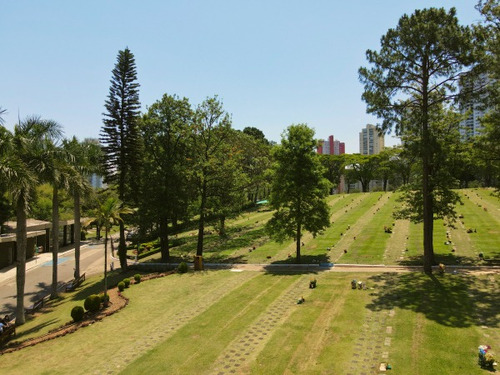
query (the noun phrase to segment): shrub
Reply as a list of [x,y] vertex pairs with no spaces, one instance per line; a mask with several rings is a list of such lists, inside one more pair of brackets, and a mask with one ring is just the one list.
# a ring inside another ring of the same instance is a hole
[[140,283],[141,281],[141,275],[139,274],[135,274],[134,277],[135,283]]
[[125,288],[129,288],[130,283],[130,279],[129,278],[125,278],[124,280],[123,278],[123,282],[125,286]]
[[122,281],[118,283],[117,286],[120,292],[123,292],[125,288],[125,283]]
[[102,304],[109,302],[110,299],[108,294],[100,293],[99,296],[101,303],[104,303]]
[[75,306],[71,311],[71,316],[74,321],[74,322],[78,322],[82,320],[84,315],[84,308],[81,306]]
[[181,262],[178,267],[177,270],[180,273],[186,273],[188,271],[188,267],[186,263],[185,262]]
[[84,302],[84,306],[87,311],[96,312],[100,309],[101,299],[98,295],[94,294],[87,297]]

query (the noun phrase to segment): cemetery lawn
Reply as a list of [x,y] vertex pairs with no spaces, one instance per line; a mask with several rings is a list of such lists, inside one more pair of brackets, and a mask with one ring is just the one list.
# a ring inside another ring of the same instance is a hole
[[[143,373],[190,374],[348,374],[375,373],[382,361],[390,363],[395,374],[489,374],[477,365],[477,345],[492,344],[494,353],[500,353],[500,309],[498,297],[499,275],[462,273],[430,276],[419,272],[405,273],[346,273],[330,271],[315,273],[269,273],[253,271],[234,272],[226,270],[171,275],[130,286],[124,293],[130,300],[129,305],[119,312],[72,334],[15,352],[3,355],[0,364],[0,374],[139,374]],[[368,290],[351,290],[351,279],[365,281]],[[59,304],[84,304],[69,296]],[[47,323],[36,317],[30,330]],[[317,278],[317,289],[308,289],[311,277]],[[54,315],[63,306],[55,306],[46,316]],[[305,297],[305,304],[296,304],[298,297]],[[88,288],[96,284],[89,280]]]

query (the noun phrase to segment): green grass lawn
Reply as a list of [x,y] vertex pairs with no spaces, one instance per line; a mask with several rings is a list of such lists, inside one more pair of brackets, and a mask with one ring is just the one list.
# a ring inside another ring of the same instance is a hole
[[[420,273],[365,273],[361,274],[324,272],[318,274],[243,272],[223,270],[173,275],[132,286],[124,292],[130,300],[129,305],[118,313],[73,334],[2,356],[0,373],[13,374],[140,374],[144,373],[189,374],[237,373],[244,374],[348,374],[375,373],[381,361],[391,363],[394,374],[489,374],[477,365],[477,345],[492,344],[494,352],[500,353],[500,303],[495,293],[499,285],[499,276],[466,274],[431,276]],[[351,279],[363,280],[368,290],[351,290]],[[318,278],[317,289],[307,288],[311,277]],[[58,307],[47,313],[47,318],[56,319]],[[72,295],[60,305],[75,303]],[[307,301],[299,306],[295,301],[302,296]],[[96,283],[89,279],[88,288],[95,287]]]

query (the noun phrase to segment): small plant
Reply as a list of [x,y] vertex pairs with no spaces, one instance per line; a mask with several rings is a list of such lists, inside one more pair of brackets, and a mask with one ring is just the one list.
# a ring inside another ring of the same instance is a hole
[[118,288],[120,292],[123,292],[125,288],[125,283],[122,281],[120,281],[117,285]]
[[74,322],[78,322],[82,320],[84,315],[84,308],[81,306],[75,306],[71,311],[71,316],[74,321]]
[[125,288],[129,288],[130,284],[130,280],[129,278],[125,278],[124,280],[123,278],[123,282],[125,286]]
[[137,284],[141,282],[141,275],[139,274],[135,274],[134,277],[135,283],[137,283]]
[[94,294],[87,297],[84,302],[84,306],[85,310],[93,312],[97,312],[100,308],[101,300],[99,296],[99,295]]
[[181,262],[178,267],[177,270],[180,273],[184,273],[188,272],[188,267],[186,263],[185,262]]

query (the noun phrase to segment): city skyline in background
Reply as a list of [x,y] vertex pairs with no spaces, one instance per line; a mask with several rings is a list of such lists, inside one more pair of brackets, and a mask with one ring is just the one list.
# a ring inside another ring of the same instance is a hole
[[[290,124],[305,123],[314,128],[316,139],[324,139],[333,134],[345,143],[345,153],[357,153],[359,132],[368,124],[376,124],[381,121],[366,113],[366,105],[361,99],[363,88],[358,79],[358,67],[367,65],[365,54],[367,49],[379,50],[381,36],[394,27],[403,13],[412,14],[416,7],[457,7],[457,16],[462,24],[472,24],[481,18],[474,8],[476,1],[437,1],[401,2],[389,0],[379,3],[365,2],[352,3],[321,1],[308,4],[297,1],[260,1],[248,3],[194,1],[187,3],[149,1],[140,5],[131,1],[87,2],[83,4],[54,1],[47,2],[21,1],[4,3],[0,33],[4,36],[0,69],[0,106],[8,111],[5,126],[11,130],[19,118],[36,115],[59,122],[64,128],[66,137],[76,136],[80,139],[99,137],[109,84],[118,51],[128,46],[135,56],[143,112],[166,93],[188,98],[194,108],[207,97],[217,95],[223,101],[225,110],[232,115],[233,127],[241,130],[247,126],[259,128],[269,140],[279,142],[281,135]],[[390,134],[385,136],[385,145],[391,146],[399,142]]]

